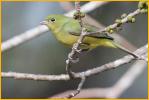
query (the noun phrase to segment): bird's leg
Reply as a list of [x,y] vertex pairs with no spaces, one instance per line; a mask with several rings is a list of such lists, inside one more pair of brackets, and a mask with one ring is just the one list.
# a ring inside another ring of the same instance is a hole
[[138,55],[133,53],[133,52],[121,45],[117,43],[114,43],[115,46],[119,49],[133,56],[135,59],[140,60],[145,60],[143,58]]
[[90,47],[89,49],[89,44],[87,43],[81,43],[79,47],[79,50],[76,52],[81,53],[89,51]]
[[74,63],[77,63],[79,60],[79,54],[86,52],[89,50],[89,44],[85,43],[80,43],[79,45],[79,49],[78,47],[77,49],[75,45],[77,44],[74,44],[74,48],[76,52],[75,53],[77,54],[73,55],[73,58],[71,54],[68,55],[69,59]]
[[71,54],[68,54],[68,58],[72,61],[71,62],[75,63],[79,62],[79,59],[78,54],[73,55],[73,58]]

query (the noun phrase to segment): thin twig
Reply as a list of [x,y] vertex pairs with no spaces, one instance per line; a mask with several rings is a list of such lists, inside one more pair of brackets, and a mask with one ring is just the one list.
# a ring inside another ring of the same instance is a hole
[[[128,70],[113,86],[104,88],[94,88],[82,89],[80,93],[76,96],[74,97],[77,98],[117,98],[121,96],[135,81],[140,74],[144,72],[144,71],[147,66],[147,62],[141,61],[136,61]],[[72,92],[74,92],[74,90],[70,90],[68,91],[54,95],[51,97],[49,98],[60,98],[65,96]]]
[[85,82],[86,78],[87,77],[82,77],[77,89],[75,92],[69,92],[69,95],[65,97],[67,98],[71,98],[77,96],[80,92]]
[[[119,27],[119,23],[115,23],[111,25],[110,25],[103,29],[95,32],[91,32],[87,33],[87,35],[92,34],[100,33],[107,32],[108,29],[109,31],[109,28],[113,30],[118,27]],[[129,17],[134,17],[142,12],[140,11],[142,10],[138,9],[133,12],[127,15],[125,18],[121,19],[121,25],[126,23],[130,20]]]
[[[84,38],[86,34],[86,33],[82,19],[84,16],[82,16],[82,12],[80,10],[80,2],[75,2],[75,7],[76,13],[74,13],[74,15],[75,19],[79,22],[81,30],[81,33],[76,43],[75,42],[72,48],[72,50],[68,55],[68,59],[66,61],[66,70],[70,78],[73,78],[74,76],[74,72],[71,72],[71,65],[76,62],[73,61],[76,59],[80,59],[78,58],[79,57],[75,58],[78,53],[79,50],[80,52],[80,48],[79,47],[81,43],[82,43]],[[82,87],[85,82],[86,77],[84,76],[84,72],[83,75],[81,78],[81,80],[75,93],[73,93],[73,92],[68,95],[67,98],[71,98],[75,96],[80,93],[80,91]]]
[[[94,88],[82,89],[80,93],[76,96],[73,98],[104,98],[105,96],[105,94],[107,94],[109,90],[109,88],[99,88],[98,87]],[[70,93],[76,91],[74,90],[67,90],[69,91],[65,91],[61,93],[59,93],[49,97],[50,98],[61,98],[66,96]]]
[[[54,81],[59,80],[70,80],[69,76],[68,74],[54,75],[43,75],[37,74],[39,75],[26,73],[10,72],[2,72],[2,77],[4,78],[8,78],[23,79],[36,80],[41,81],[39,80],[44,81],[52,81],[56,80]],[[132,60],[136,60],[135,59],[133,56],[129,55],[128,55],[126,56],[125,56],[119,59],[112,62],[110,62],[101,66],[97,67],[98,68],[93,68],[83,72],[75,73],[74,78],[80,78],[84,75],[86,77],[87,77],[98,74],[105,71],[119,67],[121,65],[126,64],[132,61]],[[141,54],[139,55],[144,54],[142,55],[146,54],[147,56],[147,52],[148,46],[146,43],[146,45],[140,48],[133,53],[137,54]],[[147,60],[147,57],[146,58]],[[83,73],[85,74],[82,74]]]
[[80,2],[75,2],[75,5],[76,13],[74,13],[74,16],[76,16],[76,21],[77,19],[80,24],[81,29],[81,33],[76,43],[74,43],[74,44],[71,51],[68,55],[68,59],[66,61],[66,70],[70,77],[71,78],[73,78],[73,72],[72,74],[70,67],[71,69],[71,65],[73,62],[74,64],[77,59],[77,62],[79,58],[75,56],[78,54],[80,44],[81,44],[84,38],[86,33],[84,28],[83,25],[81,13],[80,8]]

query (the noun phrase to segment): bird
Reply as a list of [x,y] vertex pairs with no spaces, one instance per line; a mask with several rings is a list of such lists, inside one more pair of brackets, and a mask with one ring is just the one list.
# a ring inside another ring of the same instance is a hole
[[[74,43],[76,43],[81,33],[81,29],[82,29],[78,21],[73,18],[69,17],[59,14],[51,14],[46,17],[44,21],[41,22],[42,25],[46,25],[53,34],[58,41],[63,44],[69,47],[72,47]],[[80,49],[83,51],[90,51],[100,46],[103,46],[113,48],[117,48],[133,56],[134,58],[139,59],[140,59],[140,57],[132,52],[132,51],[127,48],[123,47],[122,45],[115,41],[114,37],[111,36],[106,33],[98,33],[94,34],[90,34],[86,36],[85,37],[80,45]],[[98,28],[94,26],[84,22],[83,25],[83,26],[89,34],[90,31],[91,32],[97,32]]]

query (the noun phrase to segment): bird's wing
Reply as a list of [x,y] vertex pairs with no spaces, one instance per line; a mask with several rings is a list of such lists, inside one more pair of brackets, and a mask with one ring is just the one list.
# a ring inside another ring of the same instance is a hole
[[[97,33],[95,34],[91,34],[87,35],[88,37],[101,38],[107,39],[114,40],[114,38],[105,33]],[[80,36],[81,32],[81,28],[79,27],[73,27],[73,29],[72,27],[70,31],[69,29],[69,34],[77,36]],[[86,29],[87,29],[87,32],[96,32],[97,30],[98,29],[94,26],[86,24],[84,24]]]

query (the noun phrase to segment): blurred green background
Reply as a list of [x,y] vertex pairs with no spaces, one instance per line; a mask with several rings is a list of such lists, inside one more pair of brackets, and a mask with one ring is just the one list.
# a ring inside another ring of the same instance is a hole
[[[2,53],[2,71],[11,71],[27,73],[40,74],[60,74],[65,73],[65,61],[69,52],[72,50],[64,46],[57,41],[50,32],[45,33],[45,34],[31,40],[15,48],[9,50]],[[42,21],[43,21],[46,16],[50,14],[63,14],[67,12],[62,9],[61,5],[57,2],[2,2],[2,42],[7,40],[14,36],[18,35],[23,32],[32,28],[36,27]],[[52,82],[44,81],[20,80],[8,79],[4,78],[2,81],[2,98],[46,98],[64,91],[76,88],[79,81],[76,80],[72,81],[50,81]],[[91,68],[96,67],[119,58],[127,54],[124,52],[110,48],[100,47],[96,49],[81,57],[80,62],[73,67],[73,71],[79,72]],[[120,17],[122,13],[129,13],[137,9],[137,2],[111,2],[89,13],[91,16],[100,22],[105,26],[113,23],[115,19]],[[132,24],[126,24],[123,26],[123,30],[118,33],[126,38],[137,47],[141,47],[147,43],[147,15],[142,14],[136,17],[136,23]],[[95,76],[89,77],[86,82],[83,88],[107,87],[111,86],[118,81],[121,76],[125,73],[132,63],[121,66],[113,70],[107,71]],[[147,68],[137,79],[131,87],[120,96],[120,98],[147,98]]]

